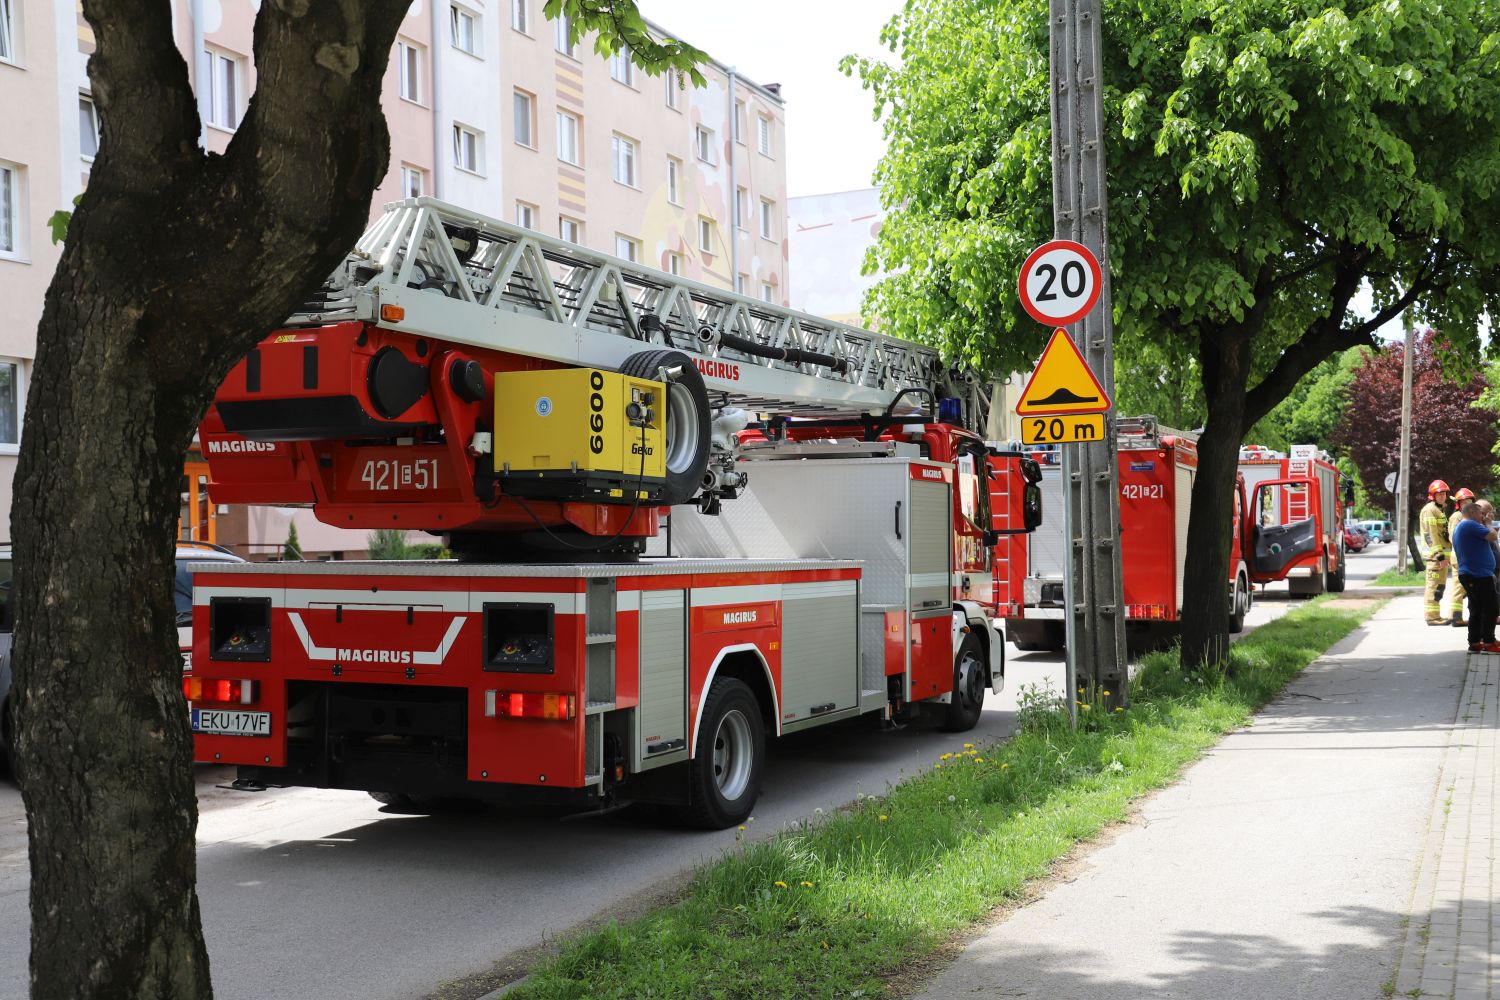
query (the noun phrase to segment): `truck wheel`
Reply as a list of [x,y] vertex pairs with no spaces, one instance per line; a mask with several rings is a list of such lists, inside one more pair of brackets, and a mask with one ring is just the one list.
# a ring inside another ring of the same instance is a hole
[[1326,575],[1326,588],[1329,593],[1343,593],[1346,586],[1346,567],[1345,554],[1341,553],[1338,569]]
[[1240,634],[1244,628],[1245,619],[1250,603],[1248,586],[1243,575],[1236,577],[1229,622],[1229,633]]
[[985,680],[985,661],[983,647],[976,636],[970,634],[965,636],[955,657],[954,684],[941,729],[950,732],[965,732],[975,728],[980,718],[986,689]]
[[629,376],[657,380],[660,368],[681,368],[681,374],[668,384],[664,406],[665,418],[665,480],[662,503],[672,505],[687,503],[699,489],[708,465],[711,430],[707,391],[700,373],[689,356],[681,352],[668,350],[652,350],[631,355],[620,367],[621,373]]
[[693,757],[688,766],[688,802],[678,812],[684,824],[706,829],[723,829],[741,823],[749,816],[758,797],[765,761],[765,728],[758,702],[748,686],[738,679],[724,677],[715,681],[705,705]]

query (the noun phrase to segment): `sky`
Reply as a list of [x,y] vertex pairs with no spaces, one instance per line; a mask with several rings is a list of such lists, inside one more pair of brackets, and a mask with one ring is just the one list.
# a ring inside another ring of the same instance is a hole
[[639,8],[645,17],[759,84],[780,83],[786,104],[788,195],[793,197],[872,187],[871,174],[885,147],[880,125],[872,120],[873,101],[856,78],[845,77],[838,68],[840,59],[847,54],[890,57],[879,43],[879,30],[902,6],[901,0],[861,0],[855,4],[814,0],[757,0],[752,4],[715,0],[640,0]]

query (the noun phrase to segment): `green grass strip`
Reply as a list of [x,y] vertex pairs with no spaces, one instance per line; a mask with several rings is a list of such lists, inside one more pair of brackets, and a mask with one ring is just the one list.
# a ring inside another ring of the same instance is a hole
[[1375,586],[1423,586],[1425,582],[1425,576],[1424,571],[1409,567],[1405,573],[1401,573],[1393,566],[1379,574],[1371,583]]
[[1131,800],[1173,782],[1187,765],[1277,693],[1288,680],[1364,620],[1377,605],[1342,610],[1318,600],[1256,631],[1233,647],[1228,672],[1184,673],[1173,650],[1146,658],[1129,711],[1106,714],[1098,704],[1080,710],[1080,730],[1070,733],[1057,696],[1023,691],[1019,732],[1004,742],[979,748],[955,737],[952,752],[933,762],[932,770],[824,819],[747,846],[698,873],[682,901],[627,923],[610,925],[567,945],[559,956],[535,969],[506,1000],[549,998],[842,998],[883,996],[886,976],[932,950],[1006,901],[1015,899],[1072,847],[1126,816]]

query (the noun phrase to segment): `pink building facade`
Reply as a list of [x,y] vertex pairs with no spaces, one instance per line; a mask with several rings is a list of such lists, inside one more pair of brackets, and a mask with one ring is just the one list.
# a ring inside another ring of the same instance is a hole
[[[389,171],[372,199],[372,217],[389,201],[422,193],[612,254],[784,305],[789,302],[784,105],[777,86],[756,84],[715,60],[701,67],[706,86],[642,72],[624,57],[600,57],[590,35],[570,45],[566,26],[543,18],[543,0],[413,0],[391,54],[382,100],[393,140]],[[51,242],[46,220],[83,190],[99,139],[86,64],[95,42],[75,0],[0,0],[0,297],[8,306],[0,320],[0,513],[0,544],[9,539],[8,513],[27,384],[44,294],[61,250]],[[174,32],[198,95],[204,148],[220,153],[228,146],[254,94],[253,25],[259,0],[173,0]]]

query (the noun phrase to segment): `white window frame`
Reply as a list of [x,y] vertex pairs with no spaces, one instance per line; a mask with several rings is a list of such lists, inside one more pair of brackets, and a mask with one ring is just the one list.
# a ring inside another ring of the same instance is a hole
[[[83,161],[92,163],[97,155],[100,138],[99,121],[97,107],[90,93],[85,91],[80,91],[79,96],[80,124],[80,156]],[[93,154],[84,150],[84,123],[82,119],[85,103],[88,107],[89,123],[92,131]]]
[[[205,122],[209,127],[228,132],[236,131],[242,117],[244,103],[242,99],[244,74],[242,57],[226,50],[205,46],[204,53],[207,64],[207,92],[204,96]],[[222,89],[220,72],[227,66],[229,74],[230,92],[227,106]],[[229,121],[224,120],[226,113]]]
[[400,167],[400,195],[403,199],[422,196],[426,192],[425,171],[420,168],[404,164]]
[[745,145],[744,129],[743,124],[746,114],[746,107],[745,102],[736,100],[734,104],[734,111],[732,123],[732,132],[734,141],[740,145]]
[[619,233],[615,233],[615,256],[634,263],[640,263],[641,243],[638,239]]
[[[559,238],[577,245],[582,245],[583,239],[583,224],[580,220],[564,215],[559,215]],[[568,235],[569,226],[573,231],[572,236]]]
[[538,206],[517,199],[515,207],[515,224],[521,227],[534,230]]
[[772,136],[772,120],[769,116],[759,115],[757,119],[757,147],[760,154],[769,157],[773,157]]
[[670,69],[664,74],[666,95],[666,106],[671,109],[681,111],[682,76],[679,70]]
[[761,282],[761,296],[762,300],[770,303],[776,303],[775,286],[768,282]]
[[[559,110],[557,114],[557,156],[559,160],[574,166],[581,166],[583,160],[582,137],[582,118],[570,112]],[[565,156],[564,129],[564,121],[572,123],[571,136],[572,158]]]
[[748,190],[743,187],[736,187],[733,209],[733,220],[734,228],[738,231],[748,231],[745,219],[745,211],[748,201]]
[[775,202],[761,197],[759,201],[759,225],[761,238],[772,241],[776,239],[774,222]]
[[633,188],[637,188],[637,167],[639,159],[639,142],[617,133],[613,133],[611,145],[612,161],[612,175],[615,182]]
[[[476,58],[482,58],[482,43],[481,14],[467,7],[454,3],[450,3],[450,39],[452,47]],[[467,18],[468,25],[467,38],[463,29],[464,22]]]
[[13,0],[0,0],[0,61],[13,65],[20,65],[17,49],[17,33],[15,29],[14,4]]
[[0,260],[26,261],[25,229],[26,225],[26,205],[25,178],[22,167],[18,164],[0,161],[0,216],[8,227],[10,246],[6,247],[0,242]]
[[614,81],[635,89],[635,70],[629,46],[623,45],[611,55],[609,60],[611,77]]
[[422,47],[401,38],[397,43],[399,96],[402,100],[421,105],[423,54]]
[[695,130],[694,145],[695,153],[699,161],[716,165],[717,161],[714,155],[714,149],[715,135],[714,130],[702,125],[696,125]]
[[16,407],[15,418],[16,442],[0,441],[0,455],[17,455],[19,451],[19,441],[24,429],[23,425],[27,392],[28,368],[26,359],[0,355],[0,364],[12,364],[15,369],[15,399]]
[[682,269],[683,261],[682,254],[675,252],[667,252],[665,262],[667,273],[677,276],[682,276],[683,272]]
[[[535,95],[516,87],[513,93],[512,112],[514,119],[512,132],[515,144],[536,150],[536,111],[537,103]],[[523,117],[520,104],[523,100],[525,104],[525,127],[526,137],[524,141],[520,133]]]
[[561,15],[554,20],[555,35],[554,46],[556,51],[570,58],[577,59],[577,43],[571,39],[572,20],[565,15]]
[[[484,132],[454,121],[453,126],[453,163],[456,169],[480,176],[484,176]],[[474,156],[472,164],[465,162],[462,154],[464,150],[463,137],[470,137],[473,141],[470,145]]]
[[667,160],[666,177],[666,193],[669,203],[681,206],[681,195],[682,161],[677,158],[669,156]]
[[704,216],[698,216],[698,249],[703,253],[713,254],[713,220]]
[[744,294],[748,275],[744,273],[738,273],[735,278],[734,285],[734,291],[739,294]]
[[530,31],[529,0],[511,0],[511,29],[528,36],[532,35]]

